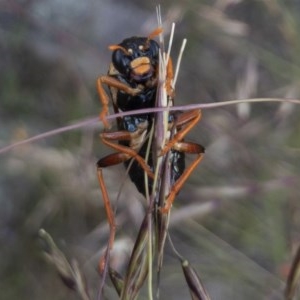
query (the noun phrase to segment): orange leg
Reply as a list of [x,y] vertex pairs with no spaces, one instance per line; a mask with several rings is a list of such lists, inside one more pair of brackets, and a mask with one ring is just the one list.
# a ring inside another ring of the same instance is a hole
[[173,148],[176,143],[183,140],[183,139],[190,130],[198,123],[201,118],[201,111],[199,110],[193,110],[191,111],[185,112],[181,114],[175,122],[174,126],[177,128],[183,127],[177,132],[174,136],[165,146],[162,150],[160,154],[162,156],[164,155]]
[[[109,237],[109,242],[107,251],[111,250],[113,247],[115,237],[116,227],[115,219],[113,211],[110,202],[104,180],[101,168],[98,168],[97,171],[98,180],[102,194],[105,208],[109,225],[110,230]],[[99,269],[101,274],[104,272],[106,263],[106,254],[105,254],[100,258],[99,263]]]
[[168,62],[167,66],[166,81],[165,85],[167,94],[169,97],[174,98],[174,90],[172,86],[172,81],[174,77],[173,70],[172,60],[170,56]]
[[[130,140],[136,132],[132,133],[132,134],[128,132],[124,131],[117,132],[109,133],[104,133],[100,134],[100,138],[101,138],[103,143],[108,146],[119,152],[115,154],[113,158],[110,155],[98,161],[98,166],[103,168],[112,165],[118,164],[132,158],[136,160],[144,170],[150,178],[154,179],[154,174],[148,165],[142,157],[136,151],[129,147],[122,145],[114,143],[109,140]],[[108,161],[108,157],[110,158]]]
[[[126,146],[115,143],[111,141],[129,141],[143,133],[144,129],[142,128],[132,133],[125,131],[120,131],[108,133],[104,133],[100,134],[103,143],[119,152],[108,155],[97,162],[97,170],[98,180],[102,194],[105,208],[110,230],[108,251],[113,247],[115,237],[116,229],[115,219],[114,214],[109,198],[104,179],[102,172],[102,168],[103,168],[121,163],[131,158],[136,159],[141,166],[145,171],[149,177],[154,178],[154,174],[148,165],[142,157],[134,150]],[[104,270],[106,265],[107,254],[103,255],[99,262],[99,267],[101,274]]]
[[160,208],[161,213],[165,214],[169,212],[174,201],[176,196],[186,181],[197,166],[202,160],[204,156],[203,153],[199,153],[198,156],[192,163],[188,168],[186,168],[182,175],[180,177],[171,188],[171,190],[167,198],[166,198],[164,207]]
[[163,214],[168,213],[174,201],[176,196],[186,181],[197,166],[202,160],[204,156],[204,147],[198,144],[182,142],[183,139],[188,132],[197,124],[201,117],[201,111],[195,110],[181,114],[175,122],[174,126],[179,127],[185,126],[177,132],[171,140],[166,144],[161,153],[162,156],[171,150],[174,150],[186,153],[197,154],[197,157],[191,164],[183,173],[171,188],[171,190],[165,201],[165,206],[160,208],[160,210]]
[[118,164],[125,161],[131,157],[124,153],[113,153],[101,159],[97,163],[97,172],[98,180],[102,194],[105,209],[108,221],[110,231],[109,236],[109,241],[108,248],[105,254],[100,258],[99,265],[99,269],[102,275],[103,271],[104,272],[106,264],[106,260],[109,256],[108,251],[112,249],[114,242],[116,230],[116,226],[114,214],[110,201],[102,172],[102,168],[113,165]]
[[102,84],[106,84],[107,86],[121,90],[128,94],[133,95],[135,95],[141,92],[142,90],[138,88],[132,88],[124,83],[120,82],[120,81],[113,77],[108,75],[103,75],[105,76],[100,76],[97,80],[97,88],[100,99],[101,102],[103,107],[101,112],[100,115],[100,119],[104,124],[105,128],[109,128],[110,126],[107,120],[106,121],[106,116],[108,115],[109,109],[108,111],[109,99],[110,99],[105,90]]

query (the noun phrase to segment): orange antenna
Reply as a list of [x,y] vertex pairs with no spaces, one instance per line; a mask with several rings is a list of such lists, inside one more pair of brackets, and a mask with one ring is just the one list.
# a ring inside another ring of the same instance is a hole
[[149,43],[150,45],[149,41],[156,36],[157,36],[163,32],[163,31],[162,27],[159,27],[157,28],[149,34],[149,35],[146,42],[146,47],[149,47]]
[[162,27],[159,27],[157,28],[152,32],[149,34],[148,39],[149,40],[155,37],[156,35],[157,37],[160,33],[164,32],[163,31]]
[[118,50],[118,49],[123,51],[125,54],[129,55],[129,54],[126,48],[123,47],[119,45],[111,45],[107,48],[109,48],[109,50],[113,51]]

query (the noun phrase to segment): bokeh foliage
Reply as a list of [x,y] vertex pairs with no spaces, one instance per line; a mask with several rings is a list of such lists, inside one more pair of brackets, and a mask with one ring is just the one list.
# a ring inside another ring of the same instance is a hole
[[[198,271],[213,299],[283,299],[282,293],[287,270],[299,240],[300,123],[300,108],[289,104],[273,104],[269,103],[209,110],[203,112],[203,119],[188,139],[206,145],[206,157],[177,198],[171,221],[171,231],[175,243]],[[69,1],[1,1],[0,6],[0,70],[0,147],[99,113],[100,108],[94,83],[98,75],[106,73],[111,58],[107,46],[132,35],[146,35],[156,27],[155,5],[149,2],[92,0],[87,2]],[[102,127],[87,128],[45,139],[15,149],[0,156],[0,255],[0,288],[3,299],[66,299],[75,297],[61,283],[52,270],[42,259],[37,236],[39,228],[44,227],[70,256],[78,259],[86,275],[91,291],[97,291],[98,277],[96,269],[98,251],[106,245],[107,228],[95,171],[95,161],[110,151],[104,148],[97,136]],[[185,36],[188,41],[181,68],[176,90],[176,104],[186,104],[258,97],[286,97],[299,98],[299,50],[300,46],[299,1],[262,0],[220,1],[163,1],[162,8],[167,37],[170,22],[176,21],[173,61]],[[123,266],[129,245],[133,243],[143,216],[143,199],[127,181],[116,204],[118,213],[120,252],[116,253],[115,264]],[[185,299],[188,294],[180,269],[170,250],[167,249],[161,289],[162,299]],[[106,171],[108,188],[112,199],[116,199],[118,191],[115,183],[124,181],[125,173],[121,165]],[[109,300],[117,296],[112,291],[107,290]]]

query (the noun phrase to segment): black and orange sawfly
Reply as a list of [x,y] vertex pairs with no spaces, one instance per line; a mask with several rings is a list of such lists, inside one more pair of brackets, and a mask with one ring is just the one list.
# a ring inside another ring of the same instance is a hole
[[[103,168],[122,163],[129,168],[129,175],[139,192],[145,195],[160,195],[159,200],[155,199],[156,208],[162,214],[168,213],[176,196],[190,175],[203,158],[204,147],[199,144],[184,141],[184,137],[199,121],[201,117],[201,110],[193,110],[185,112],[168,112],[167,117],[165,137],[163,142],[159,144],[155,140],[159,134],[155,133],[153,139],[150,134],[151,128],[161,126],[156,115],[152,113],[121,117],[117,119],[117,131],[106,131],[100,134],[101,142],[117,151],[97,161],[98,178],[102,193],[110,229],[109,248],[113,247],[116,229],[114,213],[109,198],[102,172]],[[153,39],[162,33],[160,26],[147,37],[132,37],[124,39],[121,43],[108,47],[112,51],[112,60],[107,75],[100,76],[97,80],[97,87],[100,100],[103,106],[100,116],[107,130],[110,126],[107,119],[109,103],[112,102],[115,113],[125,112],[147,108],[161,107],[159,101],[161,100],[159,88],[164,89],[166,96],[167,106],[173,106],[175,93],[173,83],[174,76],[171,58],[164,56],[160,44]],[[189,166],[185,166],[185,153],[195,154],[196,158]],[[156,178],[167,178],[169,189],[162,197],[161,187],[165,182]],[[162,158],[164,167],[157,173],[156,165],[158,158]],[[160,68],[163,58],[165,62],[164,69]],[[105,84],[109,89],[109,95],[104,88]],[[147,184],[145,184],[144,173],[147,177]],[[161,73],[166,73],[163,77]]]

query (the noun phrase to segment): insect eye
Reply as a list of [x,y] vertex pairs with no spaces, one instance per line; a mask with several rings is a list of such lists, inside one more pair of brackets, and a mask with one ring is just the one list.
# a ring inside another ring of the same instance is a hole
[[127,73],[128,67],[130,62],[130,58],[128,57],[129,53],[129,52],[126,48],[126,52],[124,52],[125,47],[121,49],[118,49],[113,52],[112,57],[112,61],[114,66],[119,72],[123,74]]
[[145,49],[146,48],[142,45],[139,45],[138,47],[140,51],[144,51]]
[[133,53],[133,49],[129,48],[130,49],[127,49],[128,54],[132,55]]
[[157,57],[159,52],[159,47],[157,43],[153,40],[150,40],[148,44],[148,48],[147,50],[151,51],[151,53],[153,57]]

